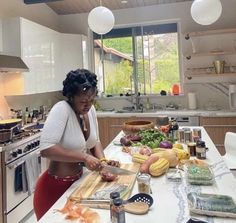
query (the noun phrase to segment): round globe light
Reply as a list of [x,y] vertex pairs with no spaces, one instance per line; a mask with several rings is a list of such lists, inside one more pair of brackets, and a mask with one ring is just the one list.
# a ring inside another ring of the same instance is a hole
[[191,6],[191,13],[192,17],[196,23],[203,25],[209,25],[213,23],[218,20],[221,15],[222,11],[222,5],[220,1],[221,0],[194,0],[194,1]]
[[88,24],[91,30],[96,33],[101,35],[107,33],[113,28],[115,20],[114,17],[113,13],[108,8],[101,6],[99,6],[90,11],[89,15],[88,16]]

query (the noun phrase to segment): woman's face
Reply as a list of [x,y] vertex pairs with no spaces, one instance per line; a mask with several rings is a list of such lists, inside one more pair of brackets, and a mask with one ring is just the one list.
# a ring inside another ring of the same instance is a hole
[[74,109],[76,113],[83,115],[87,113],[90,109],[94,102],[96,94],[96,91],[89,90],[83,93],[78,94],[80,95],[75,95],[72,100]]

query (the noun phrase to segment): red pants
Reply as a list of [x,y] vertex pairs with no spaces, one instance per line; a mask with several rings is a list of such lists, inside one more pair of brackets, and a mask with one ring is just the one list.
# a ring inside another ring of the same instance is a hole
[[80,175],[74,177],[66,178],[57,178],[48,174],[48,170],[41,175],[36,184],[36,188],[35,188],[33,204],[34,206],[34,210],[38,221],[51,207],[64,193],[73,183],[81,177],[82,173],[82,170]]

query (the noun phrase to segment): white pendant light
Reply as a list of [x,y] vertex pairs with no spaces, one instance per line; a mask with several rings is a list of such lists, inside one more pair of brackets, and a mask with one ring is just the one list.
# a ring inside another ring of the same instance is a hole
[[90,11],[89,15],[88,16],[88,24],[91,30],[96,33],[102,35],[107,33],[113,28],[115,21],[113,13],[108,8],[101,6],[99,6]]
[[213,23],[218,20],[221,15],[222,11],[222,5],[220,1],[221,0],[194,0],[194,1],[191,6],[191,15],[195,22],[201,25],[209,25]]

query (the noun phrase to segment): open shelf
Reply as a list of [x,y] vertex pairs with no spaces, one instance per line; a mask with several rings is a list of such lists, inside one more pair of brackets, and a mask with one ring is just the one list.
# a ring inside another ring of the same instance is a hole
[[211,77],[209,78],[214,77],[227,77],[225,76],[230,77],[236,77],[236,73],[235,72],[233,73],[218,73],[220,74],[212,73],[205,73],[191,74],[185,73],[185,77],[189,80],[190,80],[195,77]]
[[186,55],[186,59],[190,59],[195,57],[210,56],[225,55],[232,55],[236,54],[236,51],[213,51],[209,52],[205,52],[197,53],[193,53],[189,55]]
[[203,31],[191,32],[183,34],[185,35],[185,39],[188,39],[192,37],[204,36],[215,35],[225,34],[236,33],[236,28],[232,28],[228,29],[224,29],[212,30]]

